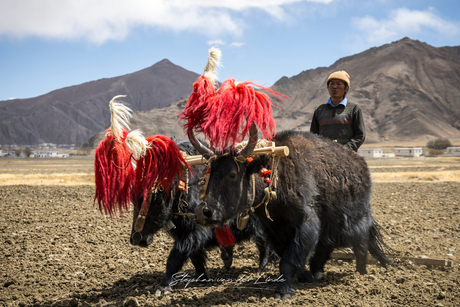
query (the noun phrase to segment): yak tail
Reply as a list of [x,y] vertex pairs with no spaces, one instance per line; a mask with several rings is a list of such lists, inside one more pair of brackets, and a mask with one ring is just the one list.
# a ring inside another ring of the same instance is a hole
[[394,250],[384,242],[381,232],[381,230],[386,233],[382,226],[378,224],[374,219],[373,223],[370,229],[369,236],[369,250],[370,254],[380,262],[382,266],[386,267],[386,265],[397,265],[385,255],[385,250],[390,253],[394,252]]
[[109,104],[111,113],[111,131],[113,136],[120,142],[123,135],[123,128],[129,131],[130,130],[128,122],[131,115],[132,110],[121,103],[116,102],[116,99],[126,97],[126,95],[117,95],[111,100]]

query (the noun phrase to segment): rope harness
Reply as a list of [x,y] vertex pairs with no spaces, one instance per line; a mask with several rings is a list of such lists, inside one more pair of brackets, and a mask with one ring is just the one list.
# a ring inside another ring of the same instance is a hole
[[[238,229],[242,230],[246,225],[249,219],[249,215],[255,211],[259,207],[264,204],[265,208],[265,213],[268,219],[272,220],[269,213],[268,208],[268,204],[271,199],[277,199],[276,191],[277,169],[279,158],[273,153],[270,160],[269,167],[271,171],[270,174],[269,185],[264,190],[264,196],[261,202],[254,206],[253,206],[255,199],[255,178],[254,174],[252,175],[253,191],[253,198],[252,202],[251,207],[242,212],[238,214],[237,219],[237,225]],[[260,177],[264,177],[262,176],[259,174]]]

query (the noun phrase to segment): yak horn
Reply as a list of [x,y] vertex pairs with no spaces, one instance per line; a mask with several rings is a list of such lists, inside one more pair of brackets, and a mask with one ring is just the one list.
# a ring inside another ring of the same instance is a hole
[[118,95],[111,99],[109,104],[111,113],[111,130],[112,134],[117,140],[121,141],[123,126],[129,131],[129,126],[128,122],[131,115],[132,110],[121,103],[114,101],[119,98],[126,97],[126,95]]
[[199,153],[207,158],[212,155],[214,154],[211,150],[204,145],[198,140],[192,130],[187,134],[191,143],[194,147]]
[[252,123],[251,127],[250,128],[250,132],[249,139],[247,144],[240,152],[241,155],[246,158],[246,157],[250,156],[253,152],[255,147],[256,147],[258,140],[258,130],[255,123]]

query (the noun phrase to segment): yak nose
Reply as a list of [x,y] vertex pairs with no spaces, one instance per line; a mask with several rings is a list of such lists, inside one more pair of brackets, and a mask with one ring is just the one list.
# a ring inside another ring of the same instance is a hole
[[133,232],[130,238],[130,243],[133,245],[141,246],[146,244],[145,240],[143,240],[143,237],[141,233],[137,232]]
[[197,206],[196,211],[197,221],[200,222],[204,222],[207,220],[211,220],[213,215],[213,210],[209,208],[205,202],[204,202]]

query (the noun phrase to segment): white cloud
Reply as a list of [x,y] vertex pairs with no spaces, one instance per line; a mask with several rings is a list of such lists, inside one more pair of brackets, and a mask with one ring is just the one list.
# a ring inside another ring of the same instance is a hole
[[97,43],[103,43],[108,40],[122,40],[129,34],[132,29],[139,26],[152,27],[174,31],[194,31],[211,35],[225,34],[240,35],[245,27],[244,19],[238,15],[243,11],[254,10],[262,11],[274,18],[284,20],[287,16],[284,6],[302,2],[314,2],[328,4],[334,0],[176,0],[100,0],[96,1],[92,0],[30,0],[12,1],[0,1],[0,36],[7,36],[20,38],[32,36],[66,39],[82,39]]
[[432,8],[424,11],[409,10],[405,8],[401,8],[391,12],[388,18],[380,21],[370,16],[362,18],[354,18],[352,22],[353,26],[365,34],[364,38],[367,42],[374,43],[384,43],[396,38],[418,34],[429,31],[441,34],[445,36],[447,35],[456,36],[460,35],[460,24],[447,21],[436,15]]
[[225,45],[225,42],[220,39],[215,39],[217,40],[212,40],[207,42],[208,45]]
[[243,42],[233,42],[229,45],[235,47],[240,47],[246,44]]

